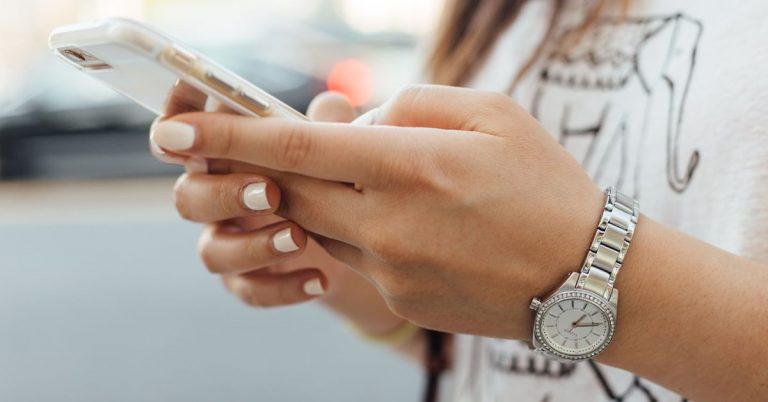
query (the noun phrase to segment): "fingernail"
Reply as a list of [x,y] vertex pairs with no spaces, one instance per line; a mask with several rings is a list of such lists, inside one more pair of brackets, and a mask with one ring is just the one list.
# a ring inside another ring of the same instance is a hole
[[168,154],[161,148],[156,144],[152,138],[150,138],[149,145],[152,153],[156,158],[162,162],[169,164],[173,164],[180,165],[185,163],[183,158]]
[[276,250],[283,253],[289,253],[300,249],[293,239],[290,226],[280,231],[275,234],[272,240],[273,245]]
[[195,127],[178,121],[164,121],[157,124],[151,134],[152,140],[159,146],[166,149],[178,151],[190,149],[194,145],[195,139]]
[[159,147],[151,136],[150,137],[150,143],[151,151],[156,154],[162,156],[166,155],[166,153],[163,149]]
[[208,167],[207,160],[202,157],[193,156],[193,157],[188,158],[185,164],[186,169],[189,173],[193,173],[208,174]]
[[243,192],[243,203],[250,209],[256,211],[268,210],[270,207],[269,201],[267,195],[266,186],[266,182],[256,182],[258,183],[253,183],[246,186]]
[[310,296],[319,296],[324,294],[325,292],[322,286],[322,284],[319,278],[314,278],[307,281],[303,284],[303,289],[306,294]]

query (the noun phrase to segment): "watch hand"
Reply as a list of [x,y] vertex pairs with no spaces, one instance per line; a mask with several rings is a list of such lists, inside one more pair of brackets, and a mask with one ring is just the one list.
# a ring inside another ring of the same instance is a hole
[[601,325],[601,323],[592,323],[588,324],[574,325],[573,329],[574,328],[585,327],[593,327]]
[[576,327],[583,319],[587,317],[587,314],[584,314],[577,320],[572,323],[572,327]]

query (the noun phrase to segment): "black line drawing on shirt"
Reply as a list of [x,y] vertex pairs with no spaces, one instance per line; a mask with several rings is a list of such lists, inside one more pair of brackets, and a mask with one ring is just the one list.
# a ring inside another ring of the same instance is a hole
[[[577,370],[582,372],[586,370],[592,372],[595,380],[602,390],[604,395],[608,400],[616,402],[634,401],[657,402],[662,401],[654,392],[650,383],[643,379],[625,372],[615,373],[610,373],[603,370],[600,365],[591,360],[575,363],[563,363],[552,360],[524,348],[514,348],[507,342],[486,341],[483,346],[490,369],[498,373],[515,376],[530,376],[558,382],[566,381],[573,377]],[[683,397],[680,402],[688,402]],[[552,398],[549,394],[545,398]]]
[[[663,117],[650,115],[652,102],[665,102],[666,158],[666,180],[673,191],[683,192],[689,184],[700,161],[699,150],[692,150],[689,155],[681,156],[680,141],[685,104],[696,64],[697,51],[704,27],[699,21],[681,14],[668,16],[636,18],[611,18],[601,20],[587,32],[581,33],[574,29],[564,31],[559,42],[570,44],[562,51],[554,50],[546,58],[539,76],[540,85],[535,94],[531,111],[565,145],[573,141],[587,141],[579,157],[583,165],[596,181],[614,184],[638,198],[638,180],[642,167],[642,152],[657,152],[643,149],[647,136],[655,134],[648,132],[649,120]],[[618,171],[609,171],[606,167],[613,158],[620,158],[612,164],[619,166]]]
[[528,375],[542,377],[559,378],[570,377],[578,366],[574,363],[563,363],[554,361],[541,356],[530,354],[524,356],[512,353],[504,353],[502,349],[488,348],[488,357],[491,367],[496,371],[511,374]]

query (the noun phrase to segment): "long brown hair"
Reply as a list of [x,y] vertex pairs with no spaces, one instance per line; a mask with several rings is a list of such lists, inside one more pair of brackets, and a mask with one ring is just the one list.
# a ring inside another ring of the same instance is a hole
[[[426,63],[426,70],[433,83],[458,86],[465,84],[489,54],[499,36],[517,17],[528,0],[447,0],[436,34],[436,40]],[[552,36],[555,26],[562,11],[565,0],[552,0],[555,2],[546,33],[542,41],[513,79],[512,86],[529,70],[541,55],[546,41]],[[595,23],[609,3],[613,5],[618,3],[624,15],[630,0],[594,0],[591,8],[577,31],[583,34]]]

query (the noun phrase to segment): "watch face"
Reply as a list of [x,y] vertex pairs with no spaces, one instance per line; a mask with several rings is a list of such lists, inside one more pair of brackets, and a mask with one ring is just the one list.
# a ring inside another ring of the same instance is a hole
[[544,344],[546,349],[555,355],[568,359],[582,359],[591,357],[602,351],[610,341],[613,335],[614,323],[614,316],[605,300],[586,292],[580,291],[574,291],[556,295],[542,304],[536,317],[536,337]]

